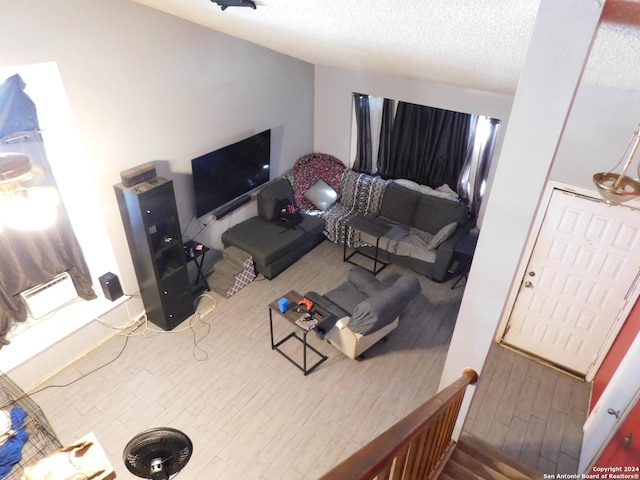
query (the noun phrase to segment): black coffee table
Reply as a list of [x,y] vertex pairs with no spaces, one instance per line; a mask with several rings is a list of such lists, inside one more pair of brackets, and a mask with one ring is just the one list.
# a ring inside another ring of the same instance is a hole
[[[327,359],[329,358],[307,343],[307,336],[310,332],[315,330],[319,324],[331,317],[331,314],[325,310],[315,305],[312,309],[316,322],[305,322],[300,320],[305,314],[296,312],[295,308],[304,296],[293,290],[283,296],[288,299],[288,308],[284,313],[279,310],[278,300],[275,300],[269,304],[269,316],[271,340],[271,349],[277,351],[291,362],[295,366],[303,372],[305,376],[310,373]],[[273,323],[273,312],[285,319],[295,327],[295,330],[276,343],[274,342]],[[303,363],[301,365],[284,352],[279,347],[290,339],[295,339],[302,343],[303,347]],[[307,351],[309,348],[321,358],[317,362],[308,368],[307,365]],[[298,332],[302,332],[302,337],[298,336]]]

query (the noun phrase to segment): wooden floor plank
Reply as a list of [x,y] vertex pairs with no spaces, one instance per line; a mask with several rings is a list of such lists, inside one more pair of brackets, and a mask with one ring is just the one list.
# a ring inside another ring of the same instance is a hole
[[[463,430],[498,447],[505,453],[514,456],[533,469],[544,466],[546,474],[576,474],[582,439],[582,427],[585,421],[589,401],[590,385],[495,344],[491,347],[485,368],[482,372],[469,410],[474,414],[465,422]],[[501,395],[490,392],[498,384],[501,378],[506,384]],[[513,382],[516,371],[521,383]],[[490,379],[484,375],[485,369],[490,373]],[[503,378],[508,370],[511,376]],[[503,424],[509,425],[505,433]],[[510,369],[503,364],[511,365]]]
[[[66,387],[48,389],[34,395],[63,443],[69,443],[91,431],[97,435],[120,479],[132,478],[121,459],[124,446],[135,435],[148,428],[166,426],[183,429],[194,441],[194,455],[180,478],[207,479],[315,479],[380,432],[384,426],[406,415],[436,392],[464,288],[450,289],[453,280],[439,284],[417,275],[423,291],[410,306],[387,342],[380,342],[359,362],[348,358],[326,342],[309,335],[311,344],[330,358],[307,377],[270,347],[267,305],[289,290],[326,292],[345,280],[351,265],[342,262],[342,247],[326,241],[270,282],[260,277],[228,300],[212,292],[199,301],[201,311],[214,304],[216,309],[202,320],[173,333],[154,333],[141,327],[128,340],[118,335],[49,380],[49,384],[65,384],[115,359],[127,341],[127,346],[116,361]],[[522,422],[529,420],[536,396],[525,381],[519,394],[523,401],[515,409]],[[572,386],[566,415],[583,417],[584,389]],[[493,385],[506,393],[513,391],[503,370],[489,364]],[[523,448],[540,453],[544,427],[541,435],[523,440]],[[384,281],[409,271],[393,264],[378,276]],[[579,434],[567,432],[569,428],[580,429],[580,421],[567,421],[562,440],[575,442]],[[488,397],[482,374],[477,390],[492,402],[493,417],[499,414],[501,405]],[[575,445],[565,447],[558,465],[570,465]],[[538,382],[544,381],[543,370],[526,364],[527,377],[535,373]],[[275,334],[284,335],[290,331],[288,324],[274,322]],[[482,408],[472,404],[476,420],[488,414]],[[521,371],[526,363],[511,356],[509,362]],[[489,356],[499,363],[502,349],[492,350]],[[507,444],[511,429],[500,432]],[[517,410],[522,404],[531,408],[527,413]],[[566,395],[566,384],[554,390]],[[520,422],[513,428],[524,428]]]

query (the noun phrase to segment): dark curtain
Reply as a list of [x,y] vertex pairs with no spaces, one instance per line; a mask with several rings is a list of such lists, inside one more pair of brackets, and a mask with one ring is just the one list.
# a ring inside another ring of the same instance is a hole
[[[89,270],[65,209],[60,201],[57,208],[55,224],[43,230],[17,230],[8,225],[0,224],[0,304],[0,347],[7,343],[6,336],[14,322],[26,321],[27,316],[26,307],[18,295],[22,291],[46,282],[65,271],[69,273],[80,297],[87,300],[95,298]],[[31,160],[33,174],[31,179],[21,183],[23,187],[56,187],[40,134],[35,104],[24,91],[25,85],[19,75],[13,75],[0,86],[0,153],[16,152],[26,154]]]
[[379,146],[377,163],[379,172],[388,170],[391,159],[391,136],[393,127],[394,115],[394,101],[390,99],[386,98],[383,101],[383,105],[382,118],[380,132]]
[[391,140],[391,154],[392,162],[386,162],[384,170],[380,169],[380,173],[383,178],[405,178],[435,188],[445,184],[455,189],[458,184],[458,179],[465,161],[467,150],[471,115],[403,102],[399,102],[393,126]]
[[356,155],[353,166],[353,170],[370,174],[373,167],[372,156],[371,126],[370,115],[369,95],[355,93],[353,94],[357,133]]

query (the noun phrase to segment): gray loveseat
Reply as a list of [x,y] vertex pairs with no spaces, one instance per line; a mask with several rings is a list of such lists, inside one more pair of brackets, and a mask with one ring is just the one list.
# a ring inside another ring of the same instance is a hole
[[391,286],[386,285],[363,268],[356,267],[347,274],[347,281],[324,295],[309,291],[305,296],[332,314],[333,321],[325,321],[318,326],[318,333],[338,349],[351,358],[356,358],[381,339],[385,337],[398,326],[400,314],[411,300],[422,290],[416,277],[408,275],[399,276]]
[[222,241],[225,247],[234,246],[252,255],[257,273],[261,273],[268,279],[274,278],[324,239],[323,231],[325,223],[321,218],[304,214],[301,223],[292,228],[284,227],[274,221],[276,203],[280,200],[288,199],[293,203],[294,193],[291,184],[286,178],[279,178],[261,189],[257,195],[258,215],[250,218],[231,227],[222,234]]

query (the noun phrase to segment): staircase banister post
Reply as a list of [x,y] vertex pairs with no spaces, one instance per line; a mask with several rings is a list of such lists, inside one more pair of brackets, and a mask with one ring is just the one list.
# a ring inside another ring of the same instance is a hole
[[471,368],[467,368],[463,370],[462,375],[469,378],[469,385],[473,385],[477,383],[478,377],[478,373],[473,369]]

